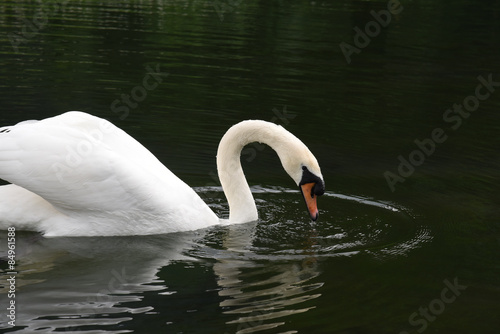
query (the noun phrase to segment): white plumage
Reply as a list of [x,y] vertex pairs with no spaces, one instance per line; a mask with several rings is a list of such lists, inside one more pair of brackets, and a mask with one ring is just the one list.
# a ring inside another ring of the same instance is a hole
[[[42,232],[47,236],[142,235],[194,230],[217,224],[221,221],[193,190],[170,171],[149,151],[129,135],[109,122],[82,112],[68,112],[61,115],[39,121],[26,121],[13,126],[0,128],[0,178],[13,184],[0,187],[0,228],[5,229],[9,226]],[[243,174],[235,173],[235,156],[227,157],[233,165],[226,161],[218,161],[218,168],[226,173],[222,184],[229,200],[231,212],[256,211],[254,202],[232,200],[249,189]],[[321,178],[321,173],[315,159],[303,144],[286,130],[273,124],[260,121],[249,121],[231,136],[240,136],[264,128],[288,134],[284,141],[294,137],[298,142],[289,143],[288,148],[300,146],[312,171]],[[227,147],[219,147],[219,152],[231,152],[239,158],[242,146],[233,150],[234,138],[226,138]],[[252,220],[258,217],[236,214],[236,216]],[[265,143],[270,138],[261,138]]]

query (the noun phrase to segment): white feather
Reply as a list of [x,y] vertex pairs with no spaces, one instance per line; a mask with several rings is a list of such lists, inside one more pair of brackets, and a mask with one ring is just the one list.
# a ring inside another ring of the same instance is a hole
[[[43,198],[38,201],[43,208],[52,207],[57,214],[48,217],[46,212],[37,219],[40,223],[31,225],[48,236],[67,235],[119,235],[165,233],[206,227],[218,223],[218,218],[193,190],[172,173],[146,149],[133,138],[107,121],[81,112],[69,112],[62,115],[36,122],[23,122],[9,128],[0,134],[0,177]],[[0,187],[0,212],[2,225],[17,224],[19,220],[26,220],[23,212],[37,212],[36,205],[30,205],[15,216],[11,211],[13,207],[23,207],[22,203],[12,203],[12,188]]]
[[[62,115],[38,121],[25,121],[13,126],[0,128],[0,177],[13,185],[0,186],[0,228],[5,229],[9,226],[42,232],[47,236],[87,236],[156,234],[199,229],[219,223],[219,219],[192,189],[169,170],[149,151],[129,135],[109,122],[82,112],[68,112]],[[230,206],[230,223],[240,223],[257,219],[257,209],[239,162],[242,147],[253,141],[266,143],[276,150],[286,170],[298,184],[303,164],[321,178],[321,173],[316,160],[303,143],[283,128],[264,121],[246,121],[233,126],[222,139],[219,146],[217,162],[222,185]]]

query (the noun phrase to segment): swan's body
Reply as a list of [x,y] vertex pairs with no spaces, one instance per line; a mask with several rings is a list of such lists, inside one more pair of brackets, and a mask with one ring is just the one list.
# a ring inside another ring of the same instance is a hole
[[[133,138],[107,121],[81,112],[70,112],[39,121],[22,122],[14,126],[0,128],[0,177],[13,184],[0,186],[0,228],[5,230],[8,226],[41,232],[48,236],[132,235],[165,233],[198,229],[217,224],[221,221],[193,190],[171,172],[151,153]],[[242,146],[254,141],[266,143],[276,150],[286,170],[298,184],[309,185],[307,189],[315,204],[309,210],[313,219],[318,216],[314,196],[322,194],[324,185],[319,167],[314,157],[303,143],[283,128],[271,123],[260,121],[244,121],[232,127],[222,139],[218,149],[217,161],[220,179],[230,207],[230,224],[257,220],[257,209],[239,162]]]

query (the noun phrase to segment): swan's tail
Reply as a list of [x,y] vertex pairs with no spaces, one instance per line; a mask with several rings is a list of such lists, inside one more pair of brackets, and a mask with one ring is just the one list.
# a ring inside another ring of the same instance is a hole
[[41,197],[17,185],[10,184],[8,185],[0,186],[0,230],[6,230],[10,227],[14,227],[17,229],[29,230],[43,232],[43,222],[50,217],[60,213],[48,202]]

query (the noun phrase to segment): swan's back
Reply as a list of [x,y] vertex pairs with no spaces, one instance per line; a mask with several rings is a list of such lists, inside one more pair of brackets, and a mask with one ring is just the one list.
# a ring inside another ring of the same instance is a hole
[[[57,214],[41,210],[39,220],[30,227],[50,235],[106,235],[162,233],[195,229],[217,223],[217,218],[195,192],[166,168],[155,156],[129,135],[107,121],[81,112],[68,112],[59,116],[38,121],[23,122],[11,127],[0,128],[0,177],[39,196],[50,204]],[[8,197],[10,190],[0,188],[0,214],[15,205]],[[0,226],[17,223],[0,218]],[[36,209],[31,198],[27,210]],[[19,222],[25,219],[20,211]]]

